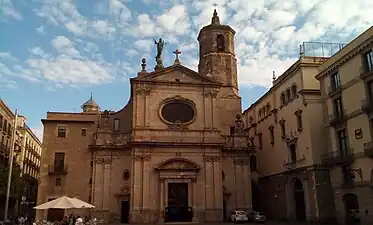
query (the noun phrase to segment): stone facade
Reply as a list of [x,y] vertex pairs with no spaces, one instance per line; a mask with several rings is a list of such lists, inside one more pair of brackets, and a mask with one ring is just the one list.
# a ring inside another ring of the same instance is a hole
[[[92,214],[109,222],[119,221],[137,223],[160,223],[169,221],[175,203],[170,200],[181,200],[176,195],[184,194],[183,205],[191,214],[190,221],[222,221],[234,209],[250,210],[252,208],[250,158],[255,152],[255,147],[250,145],[241,114],[241,99],[238,94],[236,61],[234,51],[234,31],[229,26],[221,25],[215,11],[211,24],[203,28],[198,37],[200,44],[200,58],[199,73],[185,67],[178,60],[174,65],[148,73],[143,59],[143,69],[135,78],[131,78],[131,94],[128,104],[118,112],[102,111],[92,98],[82,105],[83,113],[68,113],[48,112],[46,119],[42,120],[44,125],[44,151],[39,189],[38,204],[63,195],[79,198],[96,206]],[[36,217],[53,217],[52,213],[39,211]],[[179,194],[174,191],[176,186],[181,188]]]
[[341,49],[330,58],[307,56],[302,45],[299,60],[280,76],[277,79],[274,72],[273,87],[257,101],[244,111],[243,116],[251,144],[257,146],[258,179],[257,184],[259,190],[260,204],[252,206],[265,211],[270,218],[286,220],[314,220],[321,221],[332,220],[344,224],[351,220],[351,216],[360,218],[362,224],[372,223],[372,202],[373,196],[371,191],[372,183],[372,132],[371,113],[372,89],[373,55],[372,51],[373,41],[373,28],[370,28],[350,43]]
[[319,73],[316,77],[320,82],[325,125],[325,134],[327,138],[325,154],[322,155],[322,161],[324,165],[328,166],[333,189],[336,209],[334,214],[342,225],[349,220],[349,215],[356,213],[356,216],[360,218],[362,224],[373,224],[373,196],[372,192],[373,180],[373,163],[372,106],[373,94],[372,96],[373,54],[373,26],[347,45],[325,63],[319,67]]

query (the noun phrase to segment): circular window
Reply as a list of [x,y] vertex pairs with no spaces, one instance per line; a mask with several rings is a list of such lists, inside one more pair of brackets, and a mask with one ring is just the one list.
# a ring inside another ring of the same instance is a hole
[[162,107],[161,111],[161,115],[164,120],[169,123],[183,123],[183,124],[191,122],[194,119],[195,115],[194,107],[193,107],[189,104],[181,100],[175,100],[167,103]]

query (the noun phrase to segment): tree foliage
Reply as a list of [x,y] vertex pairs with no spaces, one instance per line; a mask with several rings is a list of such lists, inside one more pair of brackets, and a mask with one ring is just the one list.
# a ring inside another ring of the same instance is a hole
[[[17,198],[21,196],[23,192],[24,186],[24,181],[21,179],[20,174],[21,173],[20,169],[18,166],[14,167],[13,166],[12,173],[10,196],[12,198]],[[5,168],[4,167],[0,168],[0,196],[6,196],[7,187],[8,181],[9,168]]]

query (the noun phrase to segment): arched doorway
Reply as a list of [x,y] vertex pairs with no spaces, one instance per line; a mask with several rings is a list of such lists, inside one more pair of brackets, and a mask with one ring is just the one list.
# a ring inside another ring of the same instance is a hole
[[304,191],[303,186],[300,180],[296,178],[293,182],[294,200],[295,217],[297,221],[305,221],[306,219],[306,209],[305,204]]
[[359,208],[358,198],[355,194],[349,193],[348,193],[343,196],[343,200],[345,208],[346,214],[346,223],[349,225],[353,225],[360,224],[360,220],[358,216]]
[[253,180],[251,180],[251,185],[252,201],[252,209],[255,211],[259,211],[260,209],[260,194],[259,189],[257,183]]

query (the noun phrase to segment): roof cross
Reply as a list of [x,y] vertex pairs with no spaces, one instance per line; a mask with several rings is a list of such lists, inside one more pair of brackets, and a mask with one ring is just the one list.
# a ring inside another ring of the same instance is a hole
[[181,52],[177,49],[173,52],[176,56],[174,63],[175,64],[180,64],[179,58],[179,54],[181,54]]

